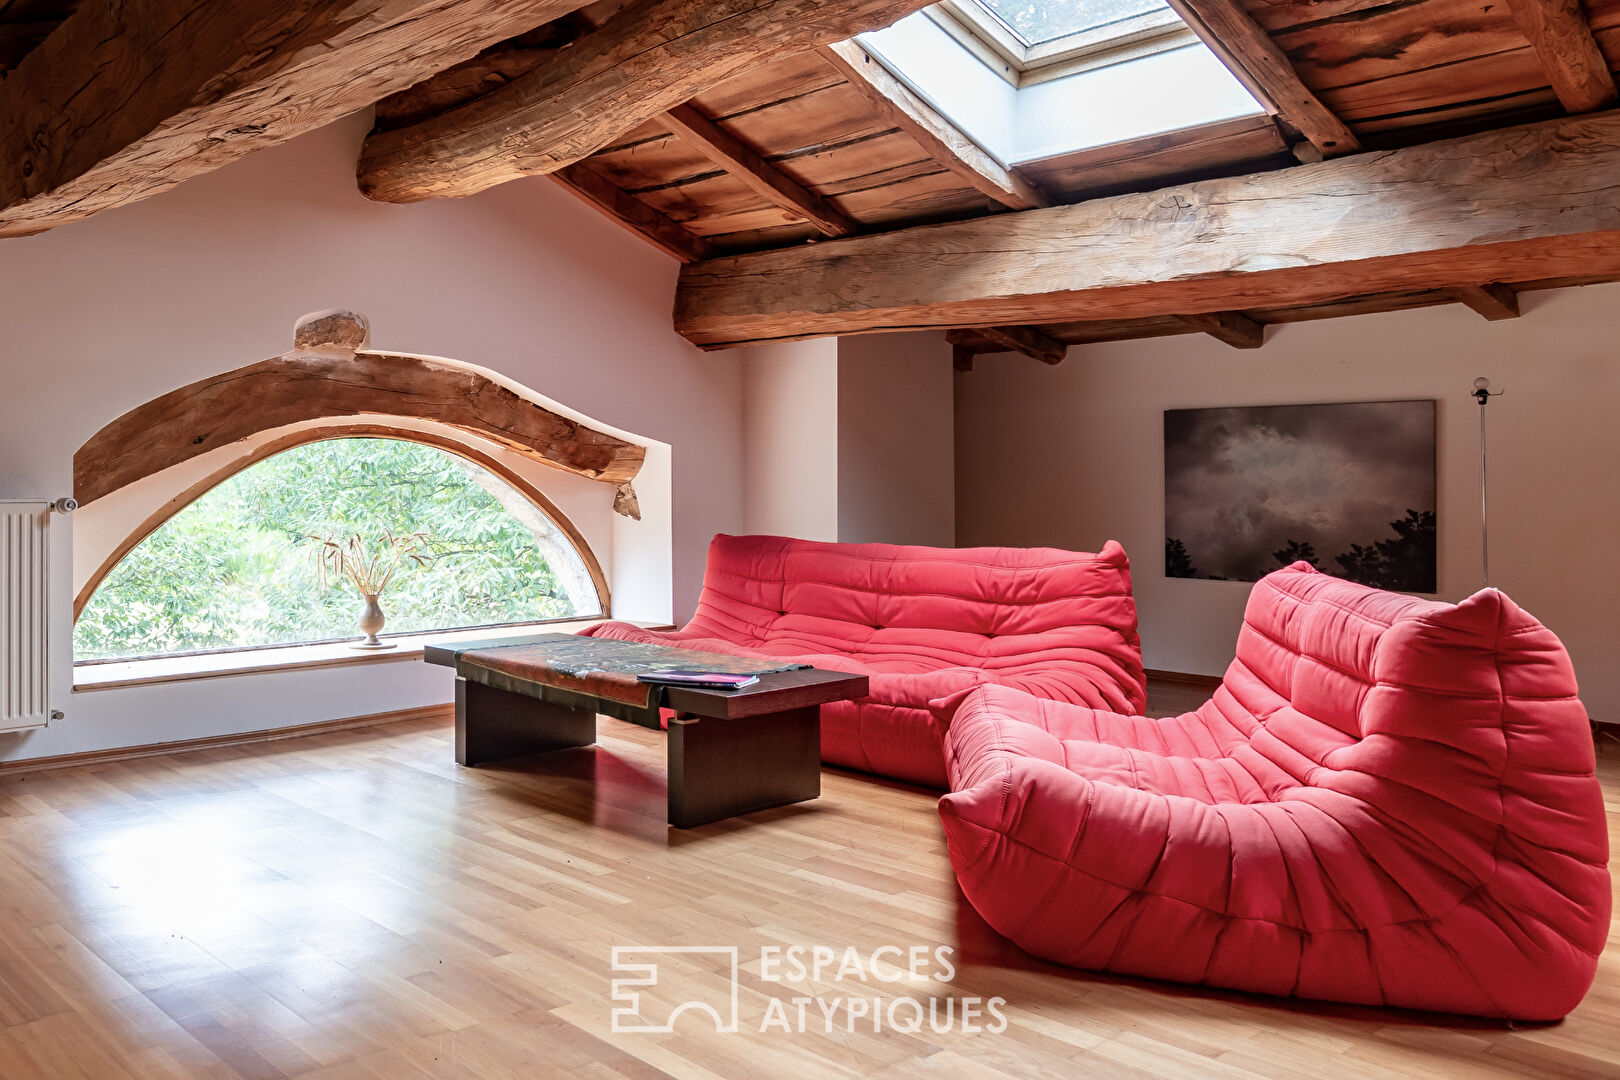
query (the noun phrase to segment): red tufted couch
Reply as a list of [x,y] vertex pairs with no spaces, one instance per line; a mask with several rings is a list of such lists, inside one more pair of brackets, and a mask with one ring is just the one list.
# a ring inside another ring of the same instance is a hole
[[1049,549],[962,549],[822,543],[768,536],[720,536],[711,545],[703,589],[694,618],[680,631],[659,634],[621,623],[597,624],[587,634],[786,659],[873,676],[869,698],[822,707],[822,758],[830,763],[939,787],[946,785],[939,735],[928,709],[929,701],[981,684],[1006,685],[1049,699],[1134,712],[1146,699],[1127,556],[1112,540],[1097,555]]
[[1611,904],[1607,834],[1591,739],[1568,656],[1555,636],[1498,591],[1485,590],[1456,606],[1387,593],[1328,577],[1299,562],[1260,581],[1251,594],[1233,663],[1211,702],[1186,716],[1154,719],[1043,701],[1008,688],[987,687],[938,703],[953,791],[939,804],[953,863],[966,896],[991,925],[1032,953],[1075,966],[1285,995],[1537,1020],[1562,1018],[1589,989],[1608,930]]

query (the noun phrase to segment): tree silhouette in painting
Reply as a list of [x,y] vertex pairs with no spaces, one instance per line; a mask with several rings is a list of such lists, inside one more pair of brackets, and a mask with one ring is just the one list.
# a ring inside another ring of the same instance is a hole
[[1320,568],[1317,555],[1311,543],[1288,540],[1284,548],[1272,553],[1280,566],[1288,566],[1298,561],[1303,561],[1314,567]]
[[1345,578],[1373,586],[1398,591],[1431,593],[1437,590],[1436,512],[1408,509],[1406,517],[1390,523],[1396,538],[1377,541],[1369,548],[1353,544],[1350,551],[1336,557]]
[[1198,570],[1192,564],[1191,557],[1181,539],[1167,538],[1165,544],[1165,577],[1194,578],[1199,576]]

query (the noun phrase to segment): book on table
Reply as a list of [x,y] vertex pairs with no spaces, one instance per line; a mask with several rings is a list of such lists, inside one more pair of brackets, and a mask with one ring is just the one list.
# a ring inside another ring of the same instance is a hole
[[652,685],[677,686],[719,690],[737,690],[757,684],[759,680],[757,675],[672,669],[645,672],[637,676],[638,681]]

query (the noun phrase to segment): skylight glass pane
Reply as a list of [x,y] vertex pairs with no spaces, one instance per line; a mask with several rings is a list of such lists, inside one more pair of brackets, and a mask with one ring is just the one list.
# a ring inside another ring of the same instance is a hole
[[1162,0],[975,0],[984,8],[1006,25],[1028,45],[1032,46],[1083,31],[1096,29],[1146,14],[1167,9],[1168,5]]

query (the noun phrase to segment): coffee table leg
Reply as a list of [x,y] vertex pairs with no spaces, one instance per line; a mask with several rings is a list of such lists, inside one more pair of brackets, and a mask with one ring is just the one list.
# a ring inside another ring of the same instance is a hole
[[808,707],[765,716],[736,719],[681,717],[670,721],[668,732],[668,817],[671,825],[686,829],[729,817],[818,797],[820,793],[819,707]]
[[456,729],[456,761],[463,766],[593,744],[596,738],[596,714],[588,710],[561,706],[532,697],[500,690],[457,676],[456,681],[455,713]]

